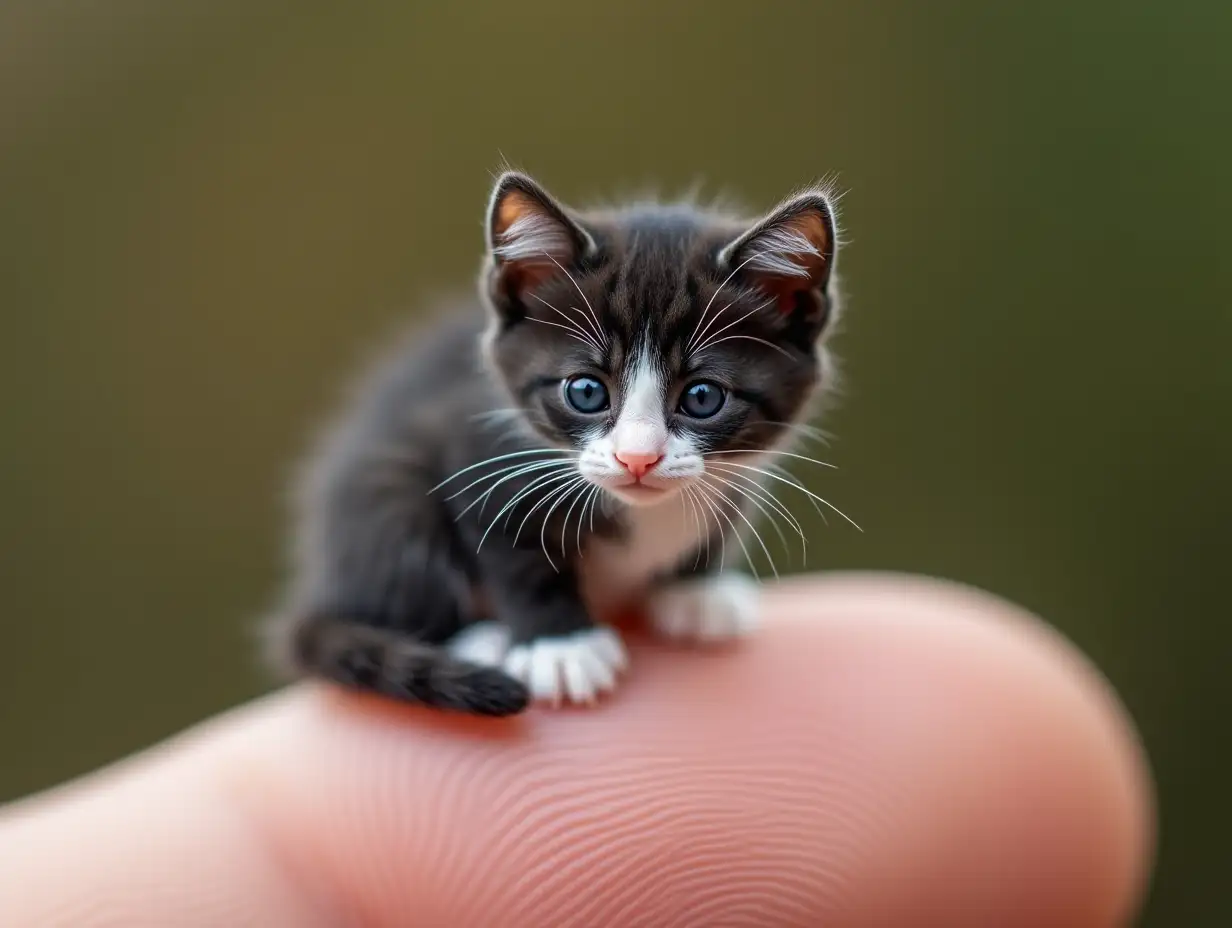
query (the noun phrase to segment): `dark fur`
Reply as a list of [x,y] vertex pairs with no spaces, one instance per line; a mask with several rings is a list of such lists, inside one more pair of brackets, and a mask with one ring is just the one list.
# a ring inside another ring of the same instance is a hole
[[[619,385],[625,360],[644,339],[652,340],[677,389],[687,378],[684,348],[721,284],[711,312],[725,306],[723,325],[765,305],[727,333],[739,336],[709,349],[698,369],[730,389],[728,406],[711,421],[670,422],[670,427],[694,429],[705,448],[761,449],[781,439],[786,425],[800,418],[824,372],[819,338],[834,311],[834,233],[829,203],[821,193],[805,194],[771,215],[770,223],[786,221],[803,211],[823,217],[827,240],[807,281],[744,272],[723,283],[746,253],[737,243],[722,265],[718,254],[761,227],[684,206],[648,206],[584,217],[574,214],[522,175],[509,174],[498,183],[489,220],[490,249],[479,287],[487,305],[460,305],[442,325],[415,335],[375,371],[312,460],[302,484],[293,582],[269,629],[282,663],[295,672],[433,707],[491,715],[518,713],[528,704],[524,686],[500,670],[460,662],[439,646],[466,624],[492,616],[509,625],[515,643],[586,629],[592,622],[579,596],[574,531],[582,531],[583,550],[592,526],[575,525],[561,545],[563,506],[545,516],[533,493],[478,545],[491,520],[532,477],[506,481],[482,504],[457,517],[491,482],[446,498],[486,472],[481,468],[434,493],[433,488],[461,469],[499,454],[548,445],[571,447],[585,426],[563,401],[559,381],[578,372],[597,371]],[[501,203],[510,195],[528,198],[569,236],[568,275],[542,261],[503,261],[491,246],[501,242]],[[579,307],[579,289],[593,308],[612,348],[602,356],[563,329],[535,321],[561,322],[545,305]],[[619,538],[623,526],[619,510],[597,512],[593,532]],[[523,411],[516,420],[483,421],[481,414],[514,405]],[[619,414],[621,395],[613,390],[611,415]],[[530,514],[516,543],[513,530]]]

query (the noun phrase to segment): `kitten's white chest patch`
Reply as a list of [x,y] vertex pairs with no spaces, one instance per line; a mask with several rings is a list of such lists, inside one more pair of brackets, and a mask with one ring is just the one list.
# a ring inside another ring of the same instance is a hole
[[652,507],[630,507],[623,513],[628,530],[624,538],[617,540],[592,539],[579,563],[583,596],[592,615],[603,617],[640,599],[652,579],[674,568],[703,541],[700,523],[694,511],[679,493],[673,499]]

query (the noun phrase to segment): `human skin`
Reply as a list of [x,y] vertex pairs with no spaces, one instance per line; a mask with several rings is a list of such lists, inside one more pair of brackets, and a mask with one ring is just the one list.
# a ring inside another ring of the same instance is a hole
[[364,926],[676,928],[742,926],[1108,926],[1130,924],[1148,875],[1153,845],[1152,793],[1137,739],[1109,687],[1075,651],[1033,617],[986,594],[930,580],[888,575],[833,575],[766,586],[764,629],[748,642],[715,653],[674,649],[634,636],[632,670],[615,697],[591,710],[536,710],[508,721],[450,717],[311,685],[296,686],[237,709],[99,773],[10,806],[0,814],[0,926]]

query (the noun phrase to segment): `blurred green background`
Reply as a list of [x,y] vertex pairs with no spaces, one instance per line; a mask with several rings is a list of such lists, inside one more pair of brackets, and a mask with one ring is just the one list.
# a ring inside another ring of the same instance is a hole
[[1227,260],[1232,138],[1232,4],[1209,2],[699,3],[470,3],[44,2],[10,0],[0,8],[0,576],[0,800],[90,769],[264,689],[249,632],[280,576],[284,477],[343,380],[396,321],[437,294],[472,285],[486,188],[503,155],[573,201],[647,190],[729,192],[760,210],[798,184],[835,170],[846,189],[848,319],[840,346],[851,387],[826,427],[837,434],[824,491],[867,530],[813,524],[818,564],[925,571],[987,587],[1042,613],[1079,645],[1116,685],[1145,736],[1162,797],[1161,862],[1146,922],[1155,925],[1232,925],[1226,884],[1230,615],[1222,586],[1232,550],[1232,267]]

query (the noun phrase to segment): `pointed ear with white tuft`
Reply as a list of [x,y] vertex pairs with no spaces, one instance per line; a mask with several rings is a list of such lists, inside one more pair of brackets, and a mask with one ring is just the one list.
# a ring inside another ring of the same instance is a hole
[[523,300],[527,293],[594,253],[596,249],[594,240],[568,210],[530,177],[516,172],[506,172],[498,178],[490,200],[486,226],[488,245],[487,294],[496,311],[510,320],[524,316]]
[[831,198],[823,190],[811,190],[790,198],[740,236],[720,250],[717,257],[720,269],[756,286],[773,299],[785,320],[810,340],[820,337],[836,313],[834,270],[837,248],[835,213]]

